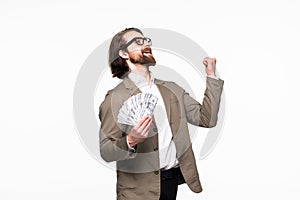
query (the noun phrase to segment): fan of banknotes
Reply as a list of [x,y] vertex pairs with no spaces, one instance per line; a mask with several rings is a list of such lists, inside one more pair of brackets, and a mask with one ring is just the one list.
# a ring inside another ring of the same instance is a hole
[[135,126],[140,119],[147,115],[152,115],[157,102],[158,98],[153,95],[154,94],[146,93],[139,93],[139,94],[132,96],[124,102],[124,103],[119,111],[118,116],[118,122],[124,124]]

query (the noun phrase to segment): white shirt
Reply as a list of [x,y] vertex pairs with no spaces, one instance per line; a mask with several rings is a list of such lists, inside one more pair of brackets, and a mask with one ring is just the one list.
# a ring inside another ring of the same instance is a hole
[[[160,161],[160,168],[166,170],[174,167],[178,164],[178,160],[176,157],[176,149],[174,141],[172,139],[172,134],[167,115],[164,102],[160,92],[157,87],[154,83],[154,78],[152,73],[150,71],[150,82],[149,85],[145,78],[137,74],[133,73],[129,73],[128,76],[140,90],[144,93],[150,93],[157,97],[158,99],[154,112],[154,117],[158,132],[159,155]],[[220,79],[214,75],[209,75],[207,76],[216,79]],[[129,148],[133,148],[128,144]]]
[[158,131],[158,136],[160,167],[162,169],[169,169],[174,167],[178,165],[178,161],[176,157],[176,149],[174,141],[172,139],[172,134],[167,115],[164,102],[160,92],[157,87],[154,83],[154,78],[152,73],[150,72],[151,79],[149,85],[145,78],[137,74],[133,73],[129,73],[128,76],[143,93],[150,93],[157,97],[158,99],[156,106],[154,110],[154,118]]

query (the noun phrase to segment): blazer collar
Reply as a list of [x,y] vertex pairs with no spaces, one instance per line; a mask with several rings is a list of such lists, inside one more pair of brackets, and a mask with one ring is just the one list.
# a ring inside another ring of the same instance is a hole
[[[126,88],[130,90],[135,90],[139,88],[135,85],[135,83],[127,76],[129,75],[125,76],[124,75],[123,82]],[[165,83],[165,81],[158,79],[154,78],[154,84],[159,85],[164,85]]]
[[123,82],[126,88],[126,89],[130,89],[130,90],[134,89],[138,88],[137,87],[131,79],[127,76],[126,75],[123,79]]

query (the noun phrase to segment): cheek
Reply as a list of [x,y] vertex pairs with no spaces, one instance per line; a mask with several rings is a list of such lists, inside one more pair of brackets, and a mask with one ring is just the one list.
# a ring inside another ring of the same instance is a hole
[[140,59],[140,58],[139,54],[135,53],[132,53],[132,51],[129,55],[129,57],[132,63],[133,61],[134,63],[139,61]]
[[137,52],[141,52],[141,46],[131,45],[133,46],[128,47],[128,51],[136,53]]
[[129,57],[136,59],[140,58],[142,55],[142,53],[140,52],[131,51],[129,54]]

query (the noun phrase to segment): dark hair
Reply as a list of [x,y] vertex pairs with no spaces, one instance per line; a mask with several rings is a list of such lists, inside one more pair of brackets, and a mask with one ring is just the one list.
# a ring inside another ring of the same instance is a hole
[[112,39],[109,49],[109,56],[108,61],[109,59],[109,65],[111,69],[112,75],[113,77],[117,77],[121,79],[124,74],[129,71],[129,68],[126,62],[123,58],[119,56],[119,50],[121,50],[125,48],[126,42],[123,38],[124,34],[130,31],[135,31],[140,33],[143,35],[142,31],[136,28],[127,28],[122,31],[116,34]]

